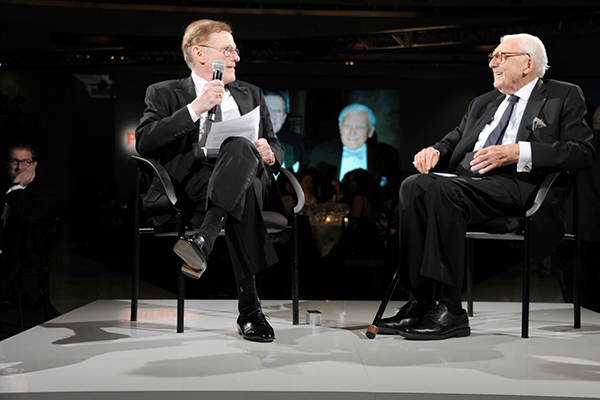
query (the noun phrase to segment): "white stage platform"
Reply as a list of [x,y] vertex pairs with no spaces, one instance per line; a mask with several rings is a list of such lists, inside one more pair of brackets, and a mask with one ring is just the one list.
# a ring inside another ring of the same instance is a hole
[[[399,337],[378,335],[373,341],[365,337],[365,330],[372,320],[379,303],[363,301],[311,301],[301,303],[301,323],[307,309],[321,310],[323,317],[323,326],[291,325],[290,301],[264,301],[263,306],[276,332],[274,343],[255,343],[242,340],[236,332],[237,304],[235,300],[186,300],[186,332],[175,334],[175,300],[145,300],[140,302],[140,321],[136,324],[129,323],[129,300],[95,302],[20,334],[0,342],[0,395],[1,399],[129,399],[159,400],[200,399],[286,399],[550,399],[586,399],[600,397],[600,314],[582,310],[582,330],[572,329],[572,306],[568,304],[532,303],[530,339],[520,339],[520,303],[475,303],[475,317],[471,318],[472,336],[465,338],[426,342],[405,340]],[[391,315],[401,303],[390,303],[386,315]]]

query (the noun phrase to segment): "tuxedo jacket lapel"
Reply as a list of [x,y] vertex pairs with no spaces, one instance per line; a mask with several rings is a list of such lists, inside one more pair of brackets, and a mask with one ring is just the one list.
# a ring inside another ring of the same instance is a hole
[[[487,103],[486,107],[479,113],[480,117],[474,116],[472,117],[475,119],[471,127],[465,132],[463,138],[458,143],[456,148],[453,153],[450,163],[450,170],[453,170],[463,159],[466,153],[472,151],[479,136],[485,125],[492,120],[497,109],[505,97],[503,93],[498,93],[497,97],[491,101]],[[477,113],[477,109],[472,111]]]
[[541,79],[540,79],[532,92],[523,115],[517,134],[517,141],[527,141],[531,135],[534,118],[538,117],[542,108],[546,101],[545,93],[546,91],[545,85]]
[[249,95],[248,89],[245,87],[241,87],[233,83],[226,86],[229,91],[230,89],[231,94],[236,102],[238,106],[241,115],[243,115],[251,111],[252,111],[252,104],[251,99]]
[[196,94],[194,84],[191,76],[182,80],[180,83],[174,90],[175,95],[179,104],[183,104],[186,105],[192,102],[196,98]]

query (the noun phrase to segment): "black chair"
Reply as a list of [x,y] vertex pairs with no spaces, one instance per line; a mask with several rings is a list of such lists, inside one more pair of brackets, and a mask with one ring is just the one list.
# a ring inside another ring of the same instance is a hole
[[23,232],[23,239],[20,245],[20,266],[17,279],[17,304],[19,319],[19,328],[22,332],[25,328],[23,308],[23,295],[38,290],[43,302],[45,321],[61,314],[51,305],[49,290],[49,276],[56,229],[58,220],[55,218],[49,218],[44,220],[32,222],[26,225]]
[[[186,231],[185,215],[188,205],[178,200],[172,180],[162,165],[154,160],[136,156],[132,156],[138,167],[138,181],[136,185],[134,226],[133,265],[133,279],[131,309],[131,322],[137,321],[138,307],[141,235],[150,234],[160,237],[180,237],[193,231]],[[291,239],[292,247],[292,294],[293,324],[297,325],[299,321],[298,259],[296,224],[296,216],[302,209],[304,205],[304,195],[298,182],[292,173],[282,168],[281,173],[292,184],[297,200],[290,218],[276,212],[264,211],[263,216],[267,230],[274,243],[284,243]],[[160,182],[166,200],[164,203],[163,214],[175,214],[176,226],[175,230],[159,226],[143,226],[141,216],[143,211],[140,196],[140,192],[145,178],[151,178],[156,177]],[[181,270],[182,260],[177,257],[177,332],[181,333],[184,329],[184,276]],[[222,229],[221,235],[225,234]]]
[[[576,177],[569,173],[557,171],[549,174],[544,180],[537,192],[533,203],[527,210],[524,216],[506,216],[495,219],[487,223],[474,226],[469,226],[466,235],[466,256],[468,311],[469,316],[473,316],[472,241],[480,239],[495,240],[507,240],[524,241],[523,284],[522,311],[522,327],[521,336],[525,338],[529,337],[530,270],[531,264],[535,262],[541,262],[555,250],[562,240],[575,240],[574,294],[574,328],[580,328],[580,310],[578,288],[579,248],[577,204],[577,190],[573,190],[574,194],[573,221],[573,233],[566,233],[565,218],[566,203],[572,188],[576,186]],[[400,274],[397,270],[372,323],[367,330],[366,335],[373,340],[377,334],[377,327],[399,281]],[[549,229],[549,224],[553,224],[553,229]]]
[[[579,251],[577,191],[571,189],[576,186],[576,178],[565,172],[554,172],[547,176],[540,187],[532,205],[528,208],[524,217],[502,217],[477,226],[470,226],[466,236],[466,256],[468,312],[469,316],[473,316],[473,271],[472,248],[474,240],[495,240],[524,241],[522,304],[522,320],[521,335],[523,339],[529,337],[530,270],[532,263],[541,262],[555,250],[562,240],[575,240],[573,292],[574,316],[574,328],[580,328],[579,279]],[[566,234],[565,221],[565,212],[567,200],[572,190],[573,194],[573,232]],[[538,220],[551,221],[555,225],[554,229],[548,229],[548,224],[536,224]]]

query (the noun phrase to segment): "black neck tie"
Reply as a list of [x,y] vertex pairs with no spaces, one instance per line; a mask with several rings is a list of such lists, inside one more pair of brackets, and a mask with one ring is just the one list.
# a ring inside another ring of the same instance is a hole
[[499,123],[490,134],[487,139],[483,147],[484,148],[501,143],[501,139],[510,119],[514,106],[518,100],[518,96],[511,95],[508,100],[509,104],[501,117]]

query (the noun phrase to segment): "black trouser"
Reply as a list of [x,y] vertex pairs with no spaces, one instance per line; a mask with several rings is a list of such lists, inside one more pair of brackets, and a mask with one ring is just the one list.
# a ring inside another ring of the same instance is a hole
[[468,224],[481,223],[505,214],[515,215],[523,212],[521,197],[527,199],[535,187],[530,184],[517,184],[513,176],[499,174],[481,178],[463,177],[444,177],[433,174],[419,174],[408,177],[402,184],[400,190],[400,263],[410,275],[410,286],[415,289],[419,287],[419,281],[421,276],[455,287],[462,287],[465,265],[465,236]]
[[193,225],[199,227],[203,221],[206,209],[214,205],[226,211],[229,216],[225,225],[226,238],[237,281],[253,275],[279,261],[265,227],[262,215],[262,211],[273,180],[270,170],[266,167],[254,145],[246,139],[233,137],[226,140],[221,147],[216,163],[202,162],[195,166],[185,184],[186,193],[194,205]]

